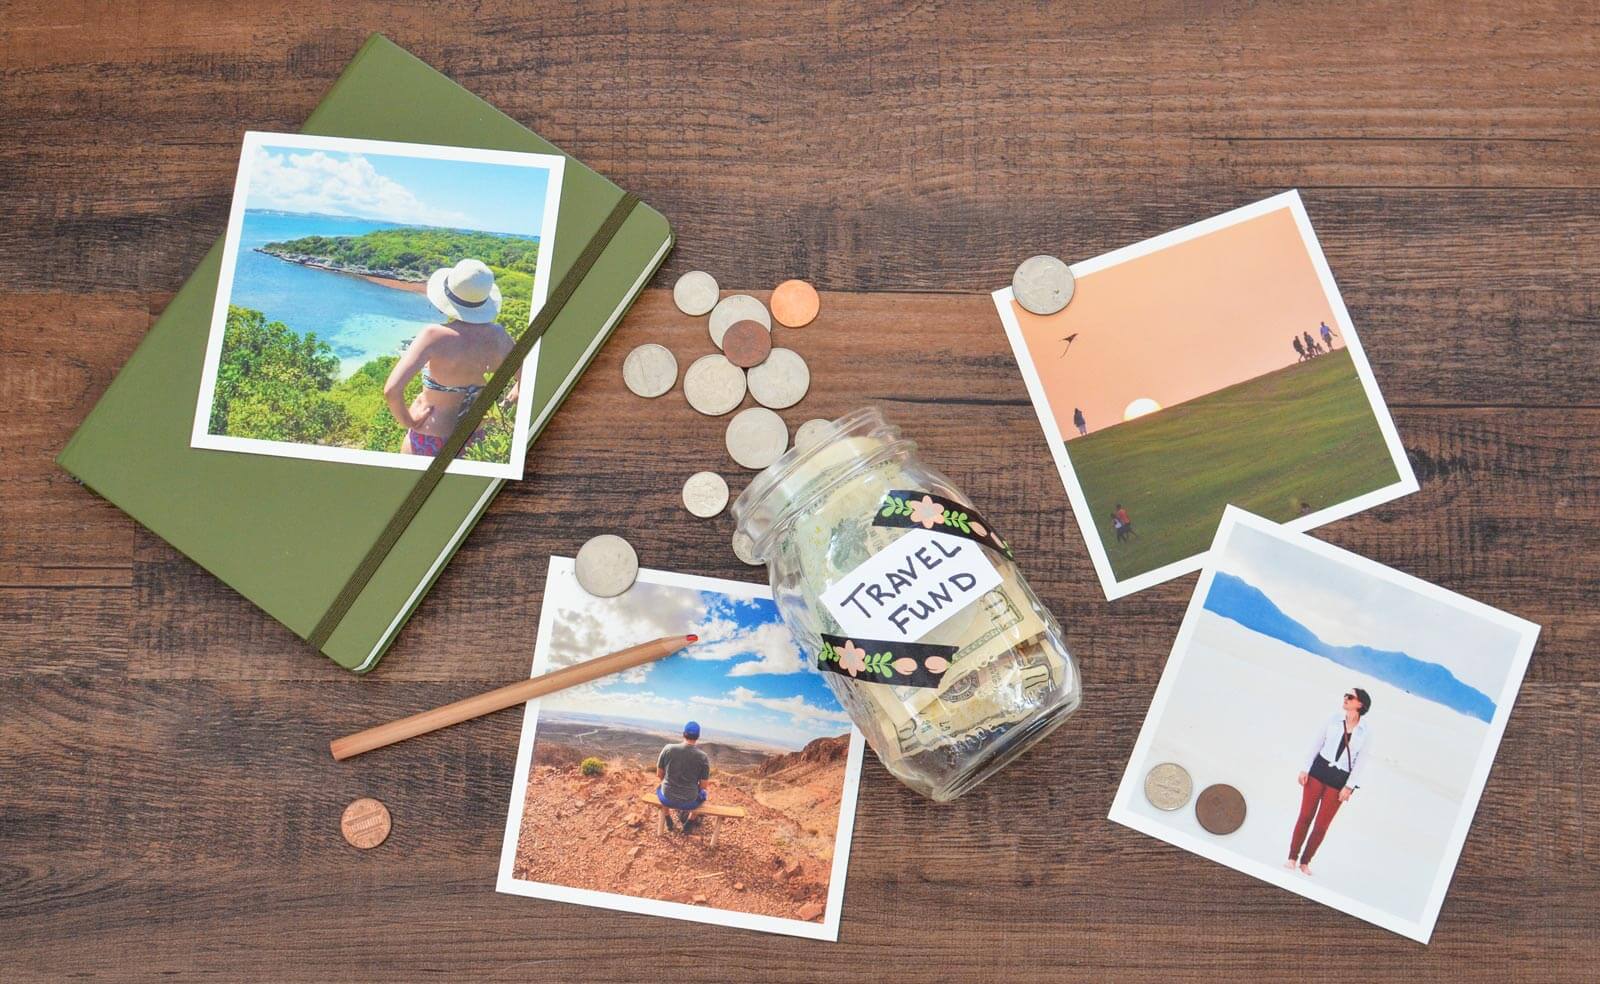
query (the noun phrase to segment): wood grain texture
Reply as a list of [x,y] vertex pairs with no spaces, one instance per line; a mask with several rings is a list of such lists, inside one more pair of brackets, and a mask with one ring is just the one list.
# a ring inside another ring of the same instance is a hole
[[[1289,980],[1340,967],[1397,980],[1587,980],[1600,905],[1600,822],[1584,788],[1600,757],[1600,358],[1600,13],[1586,3],[1242,4],[774,5],[615,3],[228,4],[8,4],[0,34],[0,385],[9,407],[0,453],[0,979],[393,980],[854,981],[879,972],[901,980]],[[817,323],[779,335],[811,362],[814,386],[788,424],[879,402],[1015,543],[1033,585],[1062,619],[1088,679],[1085,709],[1037,750],[955,805],[934,809],[866,763],[840,944],[818,944],[493,894],[520,718],[504,713],[341,764],[326,755],[329,737],[467,696],[527,673],[547,559],[600,532],[626,532],[646,565],[752,581],[728,547],[731,519],[694,520],[677,501],[684,476],[709,466],[745,483],[722,447],[724,422],[692,414],[677,391],[647,403],[622,388],[620,360],[636,343],[661,341],[685,364],[709,348],[703,321],[678,315],[662,287],[693,267],[751,289],[800,275],[827,289]],[[1431,946],[1423,948],[1109,823],[1104,817],[1194,583],[1191,577],[1105,604],[987,296],[1031,252],[1084,258],[1290,187],[1300,188],[1422,485],[1420,493],[1327,527],[1318,536],[1545,625]],[[224,224],[241,130],[296,128],[371,29],[378,29],[665,211],[679,248],[537,445],[528,479],[502,492],[376,674],[357,680],[311,654],[287,631],[53,467],[50,460]],[[345,846],[337,822],[345,803],[368,794],[389,804],[395,832],[371,853]]]

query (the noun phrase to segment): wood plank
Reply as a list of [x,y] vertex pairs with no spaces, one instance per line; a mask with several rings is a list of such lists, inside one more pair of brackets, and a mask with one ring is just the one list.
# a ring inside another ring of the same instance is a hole
[[[333,763],[320,738],[339,730],[355,701],[382,716],[467,695],[470,686],[379,682],[362,688],[294,682],[148,681],[32,677],[0,694],[0,770],[76,775],[79,782],[0,787],[8,889],[0,895],[8,980],[139,973],[305,981],[351,976],[413,979],[433,967],[460,966],[443,954],[468,947],[480,972],[493,973],[534,959],[545,970],[577,960],[594,979],[633,980],[662,967],[684,981],[724,981],[747,961],[771,979],[848,980],[866,961],[893,960],[906,981],[968,979],[1001,973],[1023,982],[1160,974],[1179,982],[1231,978],[1286,961],[1328,966],[1355,946],[1398,980],[1449,972],[1453,980],[1501,980],[1536,967],[1542,979],[1571,979],[1588,962],[1585,930],[1600,877],[1586,829],[1586,802],[1570,778],[1599,752],[1600,686],[1532,682],[1519,699],[1433,943],[1425,949],[1103,820],[1149,698],[1150,685],[1091,681],[1085,709],[1044,744],[974,793],[936,811],[869,762],[865,768],[841,942],[829,947],[715,927],[684,927],[645,917],[496,895],[492,891],[520,720],[496,716],[344,763]],[[345,802],[369,794],[387,802],[395,830],[380,849],[359,853],[341,841],[337,820]],[[923,936],[913,961],[891,929],[912,923]],[[979,872],[985,918],[970,906]],[[404,918],[406,946],[395,946],[394,920]]]
[[[728,475],[736,496],[751,475],[728,459],[723,440],[727,419],[695,414],[682,400],[681,387],[654,401],[634,397],[621,385],[620,363],[633,346],[652,340],[672,348],[682,368],[712,348],[703,323],[673,309],[668,291],[651,291],[625,320],[535,447],[528,479],[504,489],[376,672],[387,679],[510,681],[527,673],[547,557],[573,554],[589,536],[607,532],[627,535],[645,566],[764,581],[764,570],[745,567],[731,555],[732,513],[700,521],[681,509],[682,479],[707,467]],[[826,294],[819,321],[801,330],[777,329],[778,340],[809,358],[815,376],[806,399],[783,414],[792,431],[807,418],[836,416],[875,401],[921,445],[928,459],[957,480],[1019,547],[1030,582],[1069,624],[1073,644],[1105,658],[1115,678],[1153,683],[1192,590],[1193,577],[1106,606],[1007,343],[986,296]],[[1575,533],[1600,527],[1600,410],[1419,408],[1396,410],[1397,426],[1423,487],[1419,494],[1329,526],[1320,535],[1332,542],[1549,626],[1531,672],[1534,679],[1600,680],[1590,656],[1600,638],[1600,616],[1590,604],[1592,543]],[[137,555],[133,673],[153,678],[334,679],[340,677],[281,627],[156,538],[141,533]],[[1421,352],[1400,365],[1426,365]],[[907,349],[905,339],[936,339]]]
[[[1341,5],[1333,18],[1275,4],[821,5],[534,4],[303,4],[273,0],[247,8],[155,0],[140,5],[36,5],[0,23],[0,284],[0,388],[9,398],[0,474],[0,979],[524,979],[856,981],[871,967],[903,980],[1301,980],[1317,966],[1412,980],[1585,980],[1600,893],[1594,815],[1581,783],[1600,754],[1600,617],[1594,604],[1600,449],[1600,8],[1575,0]],[[677,392],[647,404],[620,388],[620,360],[636,343],[662,341],[686,364],[710,348],[703,327],[654,290],[627,320],[539,445],[530,478],[501,495],[377,673],[356,681],[54,467],[52,457],[225,223],[242,129],[296,130],[373,26],[666,212],[680,243],[655,285],[700,267],[731,287],[805,276],[831,292],[814,327],[779,334],[812,362],[813,390],[788,423],[880,402],[1018,543],[1029,579],[1063,620],[1088,678],[1086,709],[1039,748],[967,798],[935,811],[867,761],[840,944],[826,945],[493,894],[519,716],[502,714],[342,764],[326,756],[327,738],[526,674],[549,553],[570,553],[592,533],[625,531],[648,565],[756,581],[728,550],[731,519],[692,520],[677,502],[682,477],[705,466],[740,474],[721,450],[724,423],[689,413]],[[1431,947],[1423,948],[1106,822],[1105,814],[1195,579],[1104,603],[986,293],[1033,251],[1080,259],[1299,186],[1423,486],[1421,493],[1325,528],[1318,536],[1546,625]],[[385,799],[396,817],[390,842],[363,854],[338,838],[338,811],[363,794]]]
[[53,460],[146,331],[152,320],[145,297],[104,292],[84,298],[64,293],[0,293],[0,323],[8,326],[0,336],[0,390],[24,412],[9,414],[0,450],[4,479],[0,484],[0,515],[4,515],[4,531],[0,535],[0,588],[45,586],[76,587],[127,586],[132,580],[132,530],[116,510],[82,491]]

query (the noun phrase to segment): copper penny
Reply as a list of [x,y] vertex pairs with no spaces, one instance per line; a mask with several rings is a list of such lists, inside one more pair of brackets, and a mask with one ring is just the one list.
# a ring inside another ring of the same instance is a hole
[[723,337],[722,346],[725,357],[736,366],[747,369],[758,365],[765,361],[771,349],[771,334],[761,323],[751,320],[743,320],[730,325]]
[[1243,824],[1246,814],[1246,803],[1241,793],[1234,787],[1224,784],[1215,784],[1202,791],[1195,802],[1196,817],[1201,826],[1211,833],[1223,835],[1236,831]]
[[363,850],[373,848],[384,842],[391,830],[391,817],[385,805],[376,799],[362,798],[350,803],[343,812],[340,823],[343,836],[352,846]]
[[818,315],[820,304],[819,295],[813,286],[803,280],[791,279],[777,286],[770,297],[769,304],[773,315],[779,323],[787,327],[796,328],[809,324]]

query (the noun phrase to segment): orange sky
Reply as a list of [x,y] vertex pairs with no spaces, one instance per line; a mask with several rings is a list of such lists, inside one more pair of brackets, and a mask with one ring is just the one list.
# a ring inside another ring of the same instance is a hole
[[[1028,313],[1013,301],[1013,309],[1062,434],[1070,440],[1079,436],[1072,422],[1073,407],[1082,407],[1091,433],[1122,421],[1125,407],[1142,396],[1168,407],[1296,362],[1290,337],[1306,330],[1319,340],[1320,321],[1340,331],[1288,206],[1266,214],[1079,278],[1073,299],[1062,313],[1042,317]],[[1062,337],[1079,333],[1064,358]],[[1334,337],[1335,348],[1343,348],[1342,333]]]

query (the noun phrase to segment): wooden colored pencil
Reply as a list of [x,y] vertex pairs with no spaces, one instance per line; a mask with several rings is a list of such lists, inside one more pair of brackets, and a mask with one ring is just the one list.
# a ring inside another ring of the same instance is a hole
[[523,681],[330,741],[330,750],[335,760],[342,760],[404,740],[519,704],[535,698],[666,657],[697,641],[697,635],[664,637]]

